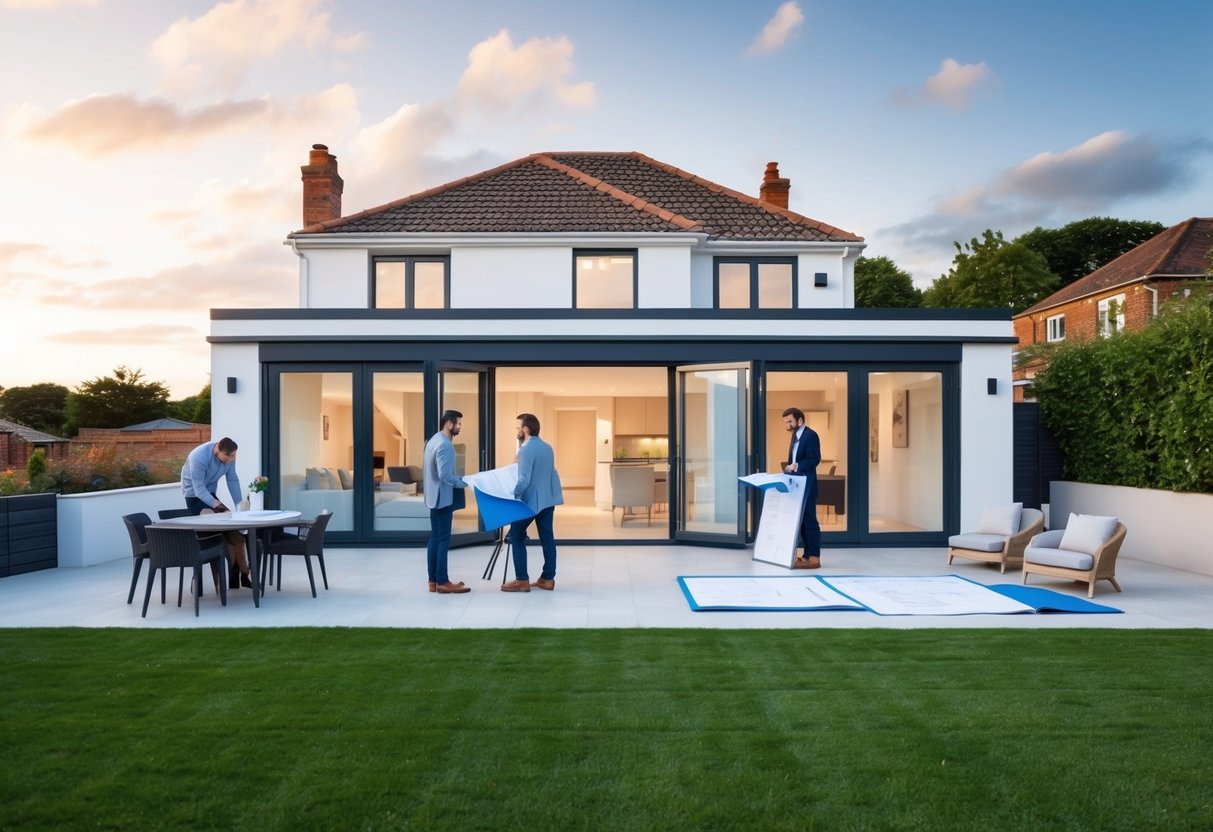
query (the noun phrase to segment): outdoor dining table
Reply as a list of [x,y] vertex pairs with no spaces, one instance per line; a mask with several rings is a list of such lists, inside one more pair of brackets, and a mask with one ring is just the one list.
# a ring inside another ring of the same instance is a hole
[[199,532],[241,531],[245,534],[251,577],[254,605],[259,608],[261,595],[259,557],[256,536],[259,530],[293,526],[299,524],[300,511],[290,510],[264,510],[262,511],[226,512],[163,519],[149,525],[149,528],[174,529],[187,529]]

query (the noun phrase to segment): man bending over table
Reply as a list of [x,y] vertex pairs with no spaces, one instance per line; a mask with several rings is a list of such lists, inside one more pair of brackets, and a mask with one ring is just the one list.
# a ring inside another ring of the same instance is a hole
[[[238,446],[231,438],[225,437],[215,442],[209,442],[198,446],[190,452],[181,472],[181,483],[186,505],[192,515],[199,515],[206,508],[218,513],[231,510],[216,496],[219,480],[226,478],[229,493],[233,500],[243,493],[235,469],[235,461]],[[223,533],[228,551],[229,569],[229,588],[252,587],[244,536],[238,531],[227,531]]]

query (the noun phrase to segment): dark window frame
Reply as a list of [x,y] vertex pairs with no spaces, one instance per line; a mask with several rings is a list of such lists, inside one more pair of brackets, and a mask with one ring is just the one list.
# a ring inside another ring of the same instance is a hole
[[[415,267],[417,263],[431,263],[438,262],[443,264],[443,309],[451,309],[451,268],[449,255],[385,255],[371,257],[368,282],[368,308],[375,309],[416,309],[415,302]],[[395,263],[405,263],[405,298],[403,307],[377,307],[376,302],[376,294],[377,268],[380,263]],[[434,307],[422,307],[429,310]]]
[[601,248],[597,249],[573,249],[572,254],[572,272],[571,301],[573,309],[579,309],[577,293],[578,275],[577,264],[580,257],[608,257],[629,256],[632,260],[632,305],[619,307],[587,307],[591,309],[638,309],[639,297],[638,264],[638,249],[632,248]]
[[792,292],[791,309],[799,309],[798,257],[757,257],[719,256],[713,258],[713,308],[720,309],[720,265],[725,264],[748,264],[750,268],[750,302],[749,309],[759,309],[774,308],[759,306],[759,283],[758,278],[759,266],[765,264],[791,265],[791,286]]

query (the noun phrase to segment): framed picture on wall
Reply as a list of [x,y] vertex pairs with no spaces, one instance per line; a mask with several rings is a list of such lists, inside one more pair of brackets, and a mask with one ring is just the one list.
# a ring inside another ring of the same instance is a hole
[[869,462],[877,464],[879,457],[879,393],[871,393],[869,397]]
[[327,441],[329,438],[329,417],[326,415],[322,415],[322,430],[323,440]]
[[892,416],[892,446],[896,448],[908,448],[909,432],[908,428],[909,394],[908,389],[902,389],[895,392],[894,404]]

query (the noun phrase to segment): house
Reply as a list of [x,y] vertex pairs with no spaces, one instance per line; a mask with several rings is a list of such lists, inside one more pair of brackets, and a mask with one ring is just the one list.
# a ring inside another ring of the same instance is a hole
[[67,460],[70,440],[42,432],[11,421],[0,420],[0,471],[11,470],[24,472],[30,458],[40,448],[48,462]]
[[[770,162],[753,197],[635,152],[542,152],[370,209],[342,216],[343,181],[328,147],[314,144],[303,172],[303,227],[286,238],[300,268],[297,309],[212,309],[213,429],[238,441],[242,481],[264,473],[272,482],[267,505],[335,513],[328,530],[345,545],[423,545],[429,519],[409,466],[416,466],[444,408],[465,414],[457,446],[460,468],[469,473],[510,464],[516,451],[515,416],[532,411],[556,450],[567,501],[556,515],[557,538],[570,542],[662,541],[741,546],[755,538],[758,501],[737,479],[754,471],[777,471],[789,448],[781,412],[799,406],[822,439],[820,514],[826,543],[865,546],[938,545],[991,504],[1010,502],[1011,485],[1010,317],[1004,310],[855,310],[853,267],[865,244],[860,236],[788,209],[791,182]],[[624,465],[653,469],[653,498],[622,519],[615,509],[613,482]],[[494,541],[497,532],[482,529],[473,496],[456,517],[456,543]]]
[[[1190,281],[1207,279],[1213,247],[1213,218],[1191,218],[1169,228],[1084,277],[1066,286],[1013,317],[1013,325],[1020,348],[1037,344],[1108,336],[1120,331],[1141,329],[1158,314],[1160,303],[1189,289]],[[1016,402],[1030,398],[1030,381],[1044,363],[1038,358],[1016,366],[1013,373]]]

